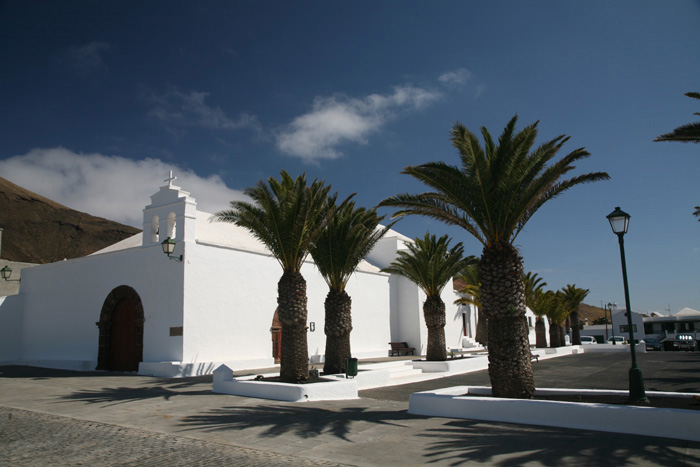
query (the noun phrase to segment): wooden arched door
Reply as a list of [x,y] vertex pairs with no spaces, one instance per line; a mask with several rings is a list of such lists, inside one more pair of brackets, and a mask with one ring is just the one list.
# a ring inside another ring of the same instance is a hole
[[281,359],[282,328],[279,319],[278,314],[278,310],[276,308],[271,329],[272,337],[272,351],[275,363],[280,363]]
[[137,355],[137,314],[136,305],[128,298],[124,298],[117,305],[112,314],[112,320],[110,332],[110,355],[109,366],[112,371],[138,371],[138,366],[140,359]]
[[126,286],[119,286],[110,293],[104,303],[101,311],[100,320],[97,324],[99,328],[98,369],[116,371],[137,371],[143,355],[143,342],[144,314],[141,299],[133,288]]

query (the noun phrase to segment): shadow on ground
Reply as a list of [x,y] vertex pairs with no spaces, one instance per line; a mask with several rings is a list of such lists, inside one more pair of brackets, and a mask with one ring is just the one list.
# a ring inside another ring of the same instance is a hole
[[301,438],[311,438],[324,434],[331,434],[339,438],[349,441],[348,437],[353,423],[362,423],[402,427],[406,425],[402,422],[423,417],[411,415],[404,411],[377,411],[361,407],[346,407],[336,410],[312,407],[272,405],[273,406],[241,407],[228,407],[212,410],[207,413],[185,417],[180,425],[184,430],[227,431],[249,428],[266,428],[260,435],[266,437],[274,437],[287,434],[297,435]]
[[174,390],[170,387],[157,386],[151,387],[142,387],[132,388],[128,387],[110,388],[104,388],[96,390],[82,390],[65,396],[61,396],[62,402],[82,401],[92,404],[104,404],[108,406],[140,400],[159,399],[170,400],[170,398],[177,396],[207,396],[211,395],[211,390],[207,389],[186,391],[187,390]]
[[[632,464],[675,465],[685,465],[687,447],[700,448],[700,443],[684,441],[616,434],[612,437],[606,433],[575,430],[552,429],[545,427],[487,423],[475,421],[464,420],[448,422],[440,428],[430,430],[418,436],[434,440],[426,446],[427,463],[447,463],[451,465],[461,465],[465,463],[479,463],[498,466],[533,464],[550,466],[571,465],[606,465],[615,466]],[[640,444],[640,438],[646,441]]]

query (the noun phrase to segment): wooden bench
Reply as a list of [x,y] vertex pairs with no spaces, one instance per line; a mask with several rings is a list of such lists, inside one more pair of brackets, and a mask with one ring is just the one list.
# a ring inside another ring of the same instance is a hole
[[533,361],[538,362],[539,360],[539,356],[538,354],[534,354],[531,352],[530,351],[530,356],[531,362]]
[[389,344],[391,347],[390,356],[395,356],[393,355],[401,356],[403,351],[403,355],[408,355],[408,351],[413,356],[415,348],[409,347],[408,346],[407,342],[390,342]]

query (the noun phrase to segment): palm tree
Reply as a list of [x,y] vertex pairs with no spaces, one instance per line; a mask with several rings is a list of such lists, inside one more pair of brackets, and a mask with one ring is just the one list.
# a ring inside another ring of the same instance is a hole
[[578,288],[574,285],[568,284],[561,291],[564,298],[564,304],[568,310],[571,323],[572,333],[571,339],[572,341],[572,345],[581,345],[580,334],[578,308],[588,294],[590,293],[590,289],[584,289]]
[[528,272],[524,277],[525,295],[526,306],[532,310],[536,317],[535,329],[536,337],[536,348],[544,348],[547,346],[545,328],[543,317],[545,313],[539,313],[536,309],[538,304],[537,301],[537,294],[542,291],[547,284],[542,278],[538,277],[537,273]]
[[475,341],[484,346],[488,345],[488,322],[482,311],[481,306],[480,291],[479,293],[480,281],[478,275],[478,259],[470,255],[465,261],[465,266],[460,273],[457,274],[456,279],[464,284],[458,291],[462,296],[453,302],[457,305],[473,305],[477,310],[477,315],[476,332],[474,337]]
[[328,207],[335,203],[336,194],[330,198],[333,203],[328,203],[330,186],[325,186],[323,181],[314,180],[311,186],[307,186],[305,174],[293,179],[286,171],[282,171],[280,181],[270,177],[267,182],[261,181],[254,187],[247,188],[243,191],[254,202],[234,201],[230,203],[231,209],[214,214],[215,220],[234,224],[247,229],[270,250],[283,269],[283,274],[278,283],[278,314],[282,328],[280,375],[283,381],[293,383],[303,382],[309,379],[308,363],[306,282],[301,273],[301,267],[312,245],[316,241],[332,213]]
[[515,131],[517,115],[510,120],[496,144],[485,127],[481,132],[486,145],[483,150],[476,136],[458,122],[452,128],[452,144],[460,153],[461,167],[435,162],[406,167],[403,172],[417,178],[433,190],[422,194],[401,194],[385,199],[380,205],[400,208],[393,216],[424,215],[464,229],[484,245],[478,271],[482,281],[480,289],[482,307],[489,321],[489,371],[493,394],[498,397],[531,398],[534,393],[534,381],[530,359],[523,279],[523,260],[514,244],[516,237],[542,205],[575,185],[609,179],[604,172],[590,173],[563,180],[563,176],[575,168],[573,163],[591,155],[582,148],[576,149],[557,162],[547,165],[557,154],[569,137],[560,136],[532,150],[537,134],[537,123],[528,126],[519,132]]
[[543,289],[536,289],[531,300],[531,302],[528,306],[536,316],[536,323],[535,327],[536,339],[536,348],[546,348],[547,346],[546,325],[545,327],[544,317],[547,316],[552,305],[548,295]]
[[543,306],[550,323],[550,327],[549,331],[550,337],[550,348],[565,346],[565,332],[562,325],[568,316],[568,310],[564,304],[562,294],[559,292],[546,291],[543,300]]
[[[689,143],[700,143],[700,122],[696,122],[681,126],[675,129],[671,133],[663,134],[652,140],[656,142],[669,141],[675,141]],[[696,92],[689,92],[684,95],[693,98],[700,99],[700,93]],[[697,111],[694,115],[700,115]]]
[[446,234],[438,239],[433,235],[426,233],[423,239],[417,238],[411,243],[405,243],[409,251],[398,251],[396,260],[391,263],[387,268],[382,269],[383,272],[400,275],[415,283],[427,296],[423,306],[424,317],[428,331],[426,361],[445,361],[447,357],[444,329],[446,323],[445,310],[445,305],[440,295],[446,284],[462,269],[464,264],[462,243],[457,243],[453,248],[449,248],[450,240]]
[[393,224],[379,229],[379,224],[384,217],[379,217],[375,209],[367,210],[360,207],[356,208],[354,203],[348,202],[337,209],[311,250],[314,261],[329,288],[325,303],[325,328],[326,342],[324,372],[328,374],[343,373],[346,369],[345,358],[351,356],[350,335],[352,329],[351,306],[351,298],[345,290],[347,283],[361,261],[390,228]]

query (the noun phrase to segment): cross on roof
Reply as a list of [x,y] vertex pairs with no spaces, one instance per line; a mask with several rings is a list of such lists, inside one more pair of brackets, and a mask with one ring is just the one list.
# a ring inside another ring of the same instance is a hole
[[168,186],[171,187],[172,187],[172,182],[178,177],[173,176],[173,172],[171,169],[169,172],[169,178],[166,179],[165,182],[168,182]]

